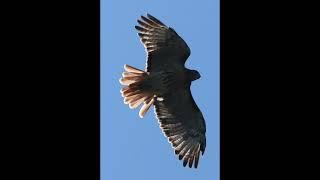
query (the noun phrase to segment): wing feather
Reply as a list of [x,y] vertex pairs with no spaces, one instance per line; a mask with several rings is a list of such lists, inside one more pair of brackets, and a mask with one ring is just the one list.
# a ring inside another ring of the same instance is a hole
[[173,94],[168,94],[164,96],[162,101],[157,100],[157,98],[154,98],[155,111],[159,124],[160,128],[162,129],[164,134],[168,139],[174,149],[175,154],[178,155],[179,160],[182,160],[184,166],[189,165],[189,167],[193,167],[197,168],[199,160],[199,156],[200,152],[204,152],[206,144],[205,131],[205,123],[201,112],[195,103],[191,94],[190,89],[178,91]]
[[171,28],[167,26],[159,20],[153,16],[147,13],[147,17],[141,15],[141,21],[139,18],[137,21],[139,25],[135,26],[135,28],[138,32],[138,35],[145,48],[147,52],[147,61],[146,70],[147,72],[156,71],[159,67],[162,68],[161,64],[164,64],[164,61],[167,61],[167,63],[175,64],[179,66],[184,66],[185,62],[190,55],[190,49],[184,40]]

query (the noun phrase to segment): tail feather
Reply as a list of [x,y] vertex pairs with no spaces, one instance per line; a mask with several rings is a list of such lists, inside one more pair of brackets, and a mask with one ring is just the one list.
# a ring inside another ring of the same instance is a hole
[[129,99],[128,103],[129,101],[129,105],[130,103],[134,103],[140,100],[146,96],[143,94],[138,94],[130,97],[128,97]]
[[145,101],[143,106],[141,108],[139,112],[140,119],[141,118],[143,118],[144,117],[146,113],[149,109],[153,103],[154,99],[152,98],[148,99],[150,100]]
[[146,73],[146,72],[133,67],[126,64],[125,63],[124,68],[127,72],[134,73],[142,74]]
[[142,81],[145,77],[137,76],[132,76],[128,77],[124,77],[120,79],[120,83],[123,85],[129,85],[136,82]]
[[146,113],[153,103],[153,94],[147,90],[146,89],[147,85],[145,80],[148,76],[148,73],[128,65],[124,65],[124,68],[126,71],[122,73],[122,77],[119,81],[122,85],[126,85],[120,91],[122,95],[123,98],[124,96],[124,103],[129,105],[129,108],[133,109],[138,107],[139,105],[143,104],[139,112],[139,117],[143,118]]
[[124,96],[129,97],[142,93],[144,91],[137,90],[136,91],[132,91],[126,92],[125,91]]
[[120,91],[122,94],[128,90],[130,89],[128,88],[130,87],[126,86],[122,88],[121,89]]
[[136,89],[130,88],[128,87],[130,86],[125,86],[127,87],[123,87],[120,91],[123,97],[127,96],[128,94],[136,91]]
[[129,102],[129,107],[133,109],[136,108],[142,103],[146,100],[150,98],[149,96],[137,96],[135,100],[130,103]]
[[137,76],[141,75],[141,73],[127,72],[123,72],[122,75],[124,77],[128,77]]

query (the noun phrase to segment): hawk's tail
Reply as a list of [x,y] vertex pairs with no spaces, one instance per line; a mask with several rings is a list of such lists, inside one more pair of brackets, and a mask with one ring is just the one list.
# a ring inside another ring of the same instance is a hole
[[128,106],[132,109],[137,108],[139,105],[143,103],[143,105],[140,110],[138,115],[142,118],[143,118],[145,114],[154,102],[153,98],[153,94],[148,91],[148,85],[146,81],[147,76],[148,78],[148,73],[128,65],[124,65],[125,72],[123,72],[122,76],[123,77],[119,80],[122,85],[126,86],[122,88],[120,92],[124,98],[124,103],[130,105]]

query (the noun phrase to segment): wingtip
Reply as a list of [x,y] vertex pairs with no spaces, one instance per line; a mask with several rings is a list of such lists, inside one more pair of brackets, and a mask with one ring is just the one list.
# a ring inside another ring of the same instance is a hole
[[149,18],[154,18],[154,16],[150,15],[152,14],[146,13],[146,16]]
[[205,148],[202,148],[201,151],[201,155],[203,155],[205,151]]
[[[175,155],[178,155],[179,153],[179,151],[175,149],[174,151]],[[179,160],[180,160],[180,159],[179,158]]]
[[185,167],[188,161],[189,160],[184,160],[183,163],[184,168]]

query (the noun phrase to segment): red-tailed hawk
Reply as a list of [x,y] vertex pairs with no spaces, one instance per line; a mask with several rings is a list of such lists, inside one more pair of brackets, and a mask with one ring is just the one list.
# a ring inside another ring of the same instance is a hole
[[183,160],[183,167],[188,163],[190,168],[194,165],[196,169],[199,161],[200,151],[203,155],[206,145],[206,139],[205,134],[206,130],[204,118],[200,110],[193,99],[190,89],[191,82],[200,78],[200,74],[196,71],[185,68],[184,64],[190,54],[190,50],[185,42],[172,28],[168,27],[157,19],[149,14],[147,14],[147,17],[141,16],[141,20],[137,20],[140,26],[134,26],[138,31],[139,37],[147,52],[147,62],[145,71],[133,67],[128,65],[124,66],[125,72],[123,72],[120,83],[126,86],[121,89],[122,96],[124,97],[124,103],[129,105],[130,108],[136,108],[143,103],[138,115],[143,118],[145,114],[152,105],[154,105],[157,119],[163,132],[174,149],[180,160]]

